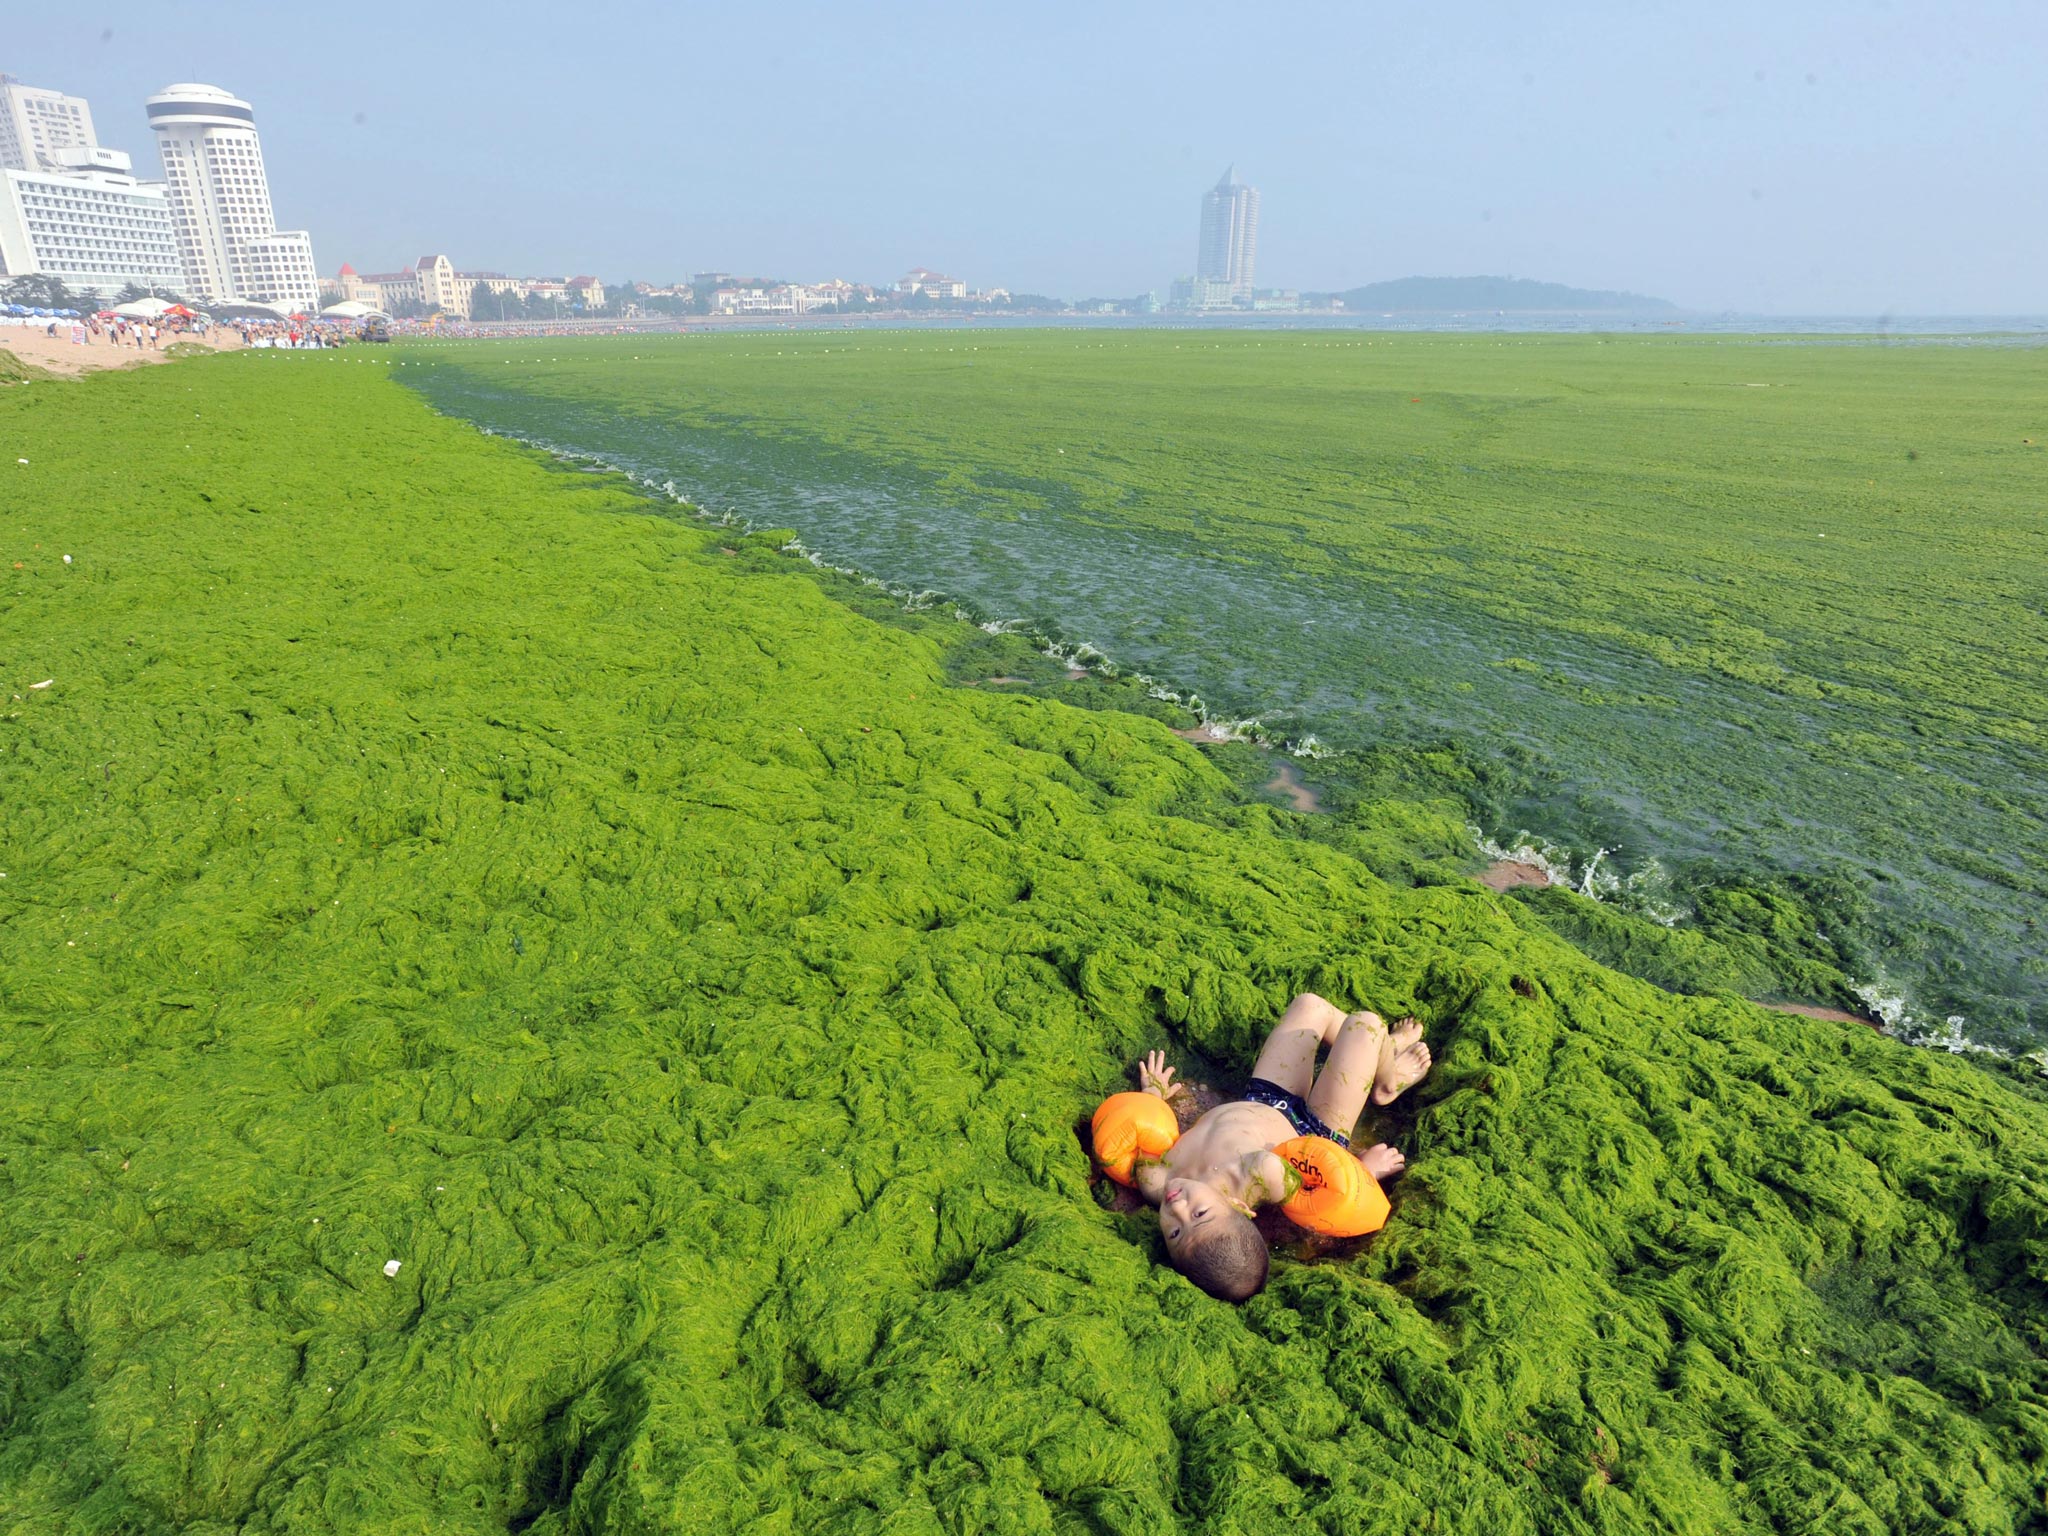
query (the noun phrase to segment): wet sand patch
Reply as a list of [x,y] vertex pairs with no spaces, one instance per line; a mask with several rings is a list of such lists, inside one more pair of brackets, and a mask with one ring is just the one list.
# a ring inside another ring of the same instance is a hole
[[1840,1009],[1816,1005],[1780,1002],[1760,1002],[1760,1006],[1776,1011],[1814,1019],[1865,1025],[1870,1028],[1882,1030],[1882,1026],[1878,1021],[1863,1015]]
[[[1262,787],[1262,792],[1283,797],[1293,810],[1306,814],[1319,814],[1323,810],[1318,793],[1304,781],[1297,764],[1282,758],[1276,764],[1273,775]],[[1196,745],[1219,745],[1232,739],[1226,732],[1208,724],[1170,729],[1175,736]],[[1273,751],[1271,744],[1254,742],[1263,751]]]
[[1548,873],[1538,865],[1510,859],[1496,861],[1475,877],[1480,883],[1497,892],[1503,892],[1520,887],[1545,888],[1553,883]]
[[1303,780],[1297,767],[1290,761],[1280,761],[1273,776],[1264,787],[1265,792],[1283,796],[1289,801],[1292,809],[1305,814],[1318,814],[1322,809],[1318,795]]

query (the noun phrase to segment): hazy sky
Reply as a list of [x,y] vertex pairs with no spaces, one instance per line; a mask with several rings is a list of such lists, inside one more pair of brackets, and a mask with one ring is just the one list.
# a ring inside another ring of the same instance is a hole
[[2041,0],[1827,0],[1262,6],[1154,3],[705,6],[650,0],[333,7],[246,0],[0,0],[0,71],[90,98],[101,139],[156,166],[142,99],[173,80],[218,83],[254,104],[280,224],[311,229],[319,269],[385,270],[443,250],[461,267],[663,280],[700,269],[883,282],[920,263],[984,284],[1072,297],[1160,290],[1193,267],[1199,196],[1229,163],[1262,192],[1259,283],[1330,289],[1406,275],[1506,274],[1659,295],[1690,308],[1770,313],[2040,313],[2048,310],[2048,4]]

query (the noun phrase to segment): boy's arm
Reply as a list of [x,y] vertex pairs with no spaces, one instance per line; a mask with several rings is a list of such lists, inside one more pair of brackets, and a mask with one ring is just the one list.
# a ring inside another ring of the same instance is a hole
[[1264,1205],[1281,1203],[1292,1195],[1299,1186],[1300,1178],[1285,1160],[1269,1149],[1247,1155],[1247,1176],[1245,1186],[1247,1203],[1256,1208]]

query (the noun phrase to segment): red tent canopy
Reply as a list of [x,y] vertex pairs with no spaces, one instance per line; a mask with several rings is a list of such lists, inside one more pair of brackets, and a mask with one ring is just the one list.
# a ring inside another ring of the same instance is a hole
[[166,315],[190,318],[196,318],[196,312],[181,304],[173,304],[162,313]]

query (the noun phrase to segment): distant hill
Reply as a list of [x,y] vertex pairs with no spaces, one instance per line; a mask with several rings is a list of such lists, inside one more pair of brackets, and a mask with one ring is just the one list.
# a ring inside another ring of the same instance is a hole
[[1500,276],[1414,277],[1371,284],[1334,294],[1350,309],[1372,311],[1442,311],[1465,310],[1570,311],[1594,310],[1640,312],[1675,311],[1676,306],[1665,300],[1631,293],[1577,289],[1566,285]]

